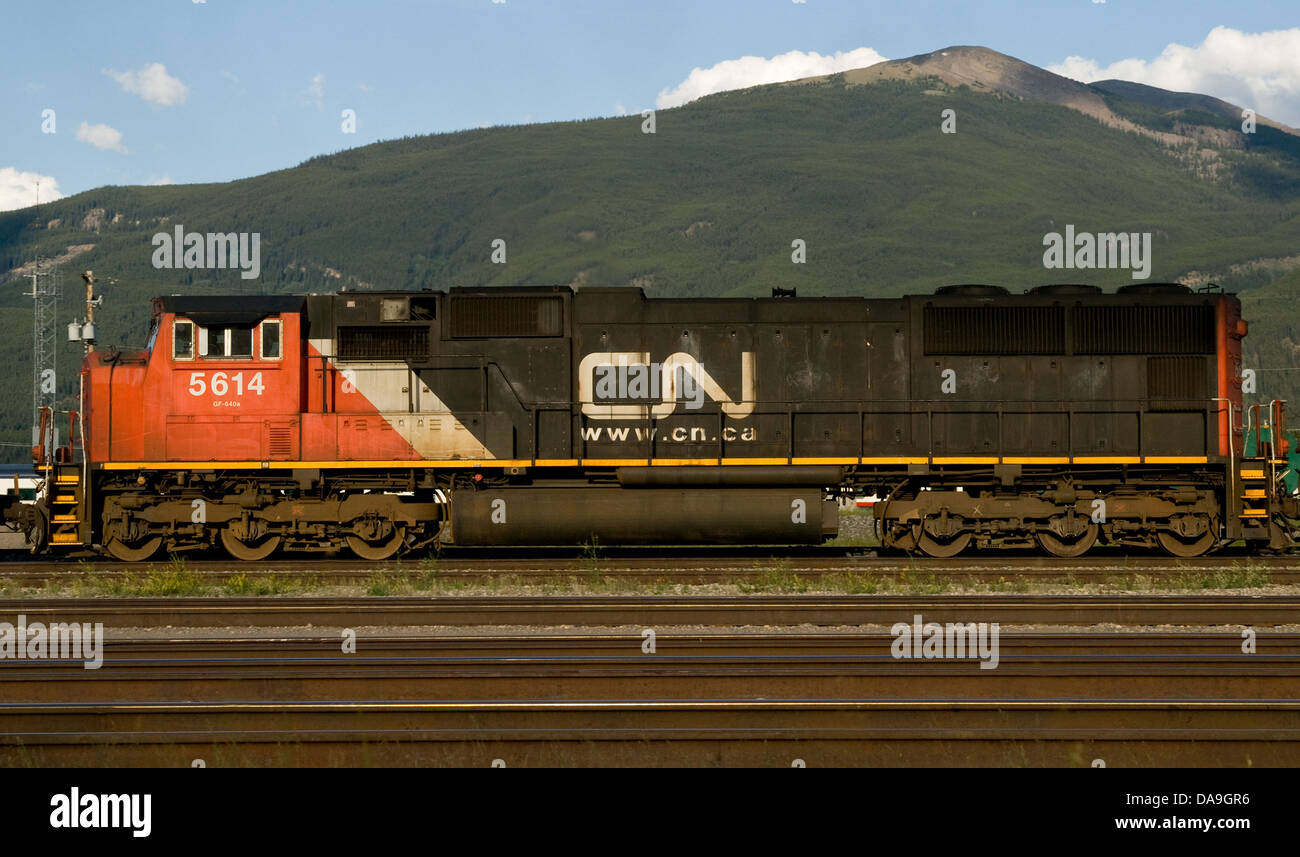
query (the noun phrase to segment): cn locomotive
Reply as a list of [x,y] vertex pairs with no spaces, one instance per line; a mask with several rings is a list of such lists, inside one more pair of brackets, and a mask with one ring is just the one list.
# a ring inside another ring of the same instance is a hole
[[1018,296],[994,286],[956,286],[900,298],[649,299],[638,288],[535,287],[257,297],[171,296],[156,299],[145,349],[93,351],[83,364],[81,411],[69,416],[74,436],[65,447],[34,450],[46,486],[38,505],[12,509],[35,551],[99,550],[125,561],[219,544],[235,558],[260,561],[278,550],[341,550],[375,561],[443,540],[459,545],[816,544],[837,534],[837,497],[873,492],[881,547],[945,558],[973,548],[1036,548],[1054,556],[1077,557],[1098,544],[1150,547],[1188,558],[1240,539],[1257,550],[1284,550],[1296,544],[1300,509],[1287,489],[1283,403],[1243,407],[1240,345],[1248,329],[1235,295],[1172,284],[1141,284],[1106,293],[1091,286],[1042,286]]

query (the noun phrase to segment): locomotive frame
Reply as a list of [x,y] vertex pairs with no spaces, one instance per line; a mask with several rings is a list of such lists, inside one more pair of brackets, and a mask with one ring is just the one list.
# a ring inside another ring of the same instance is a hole
[[[1037,547],[1055,556],[1080,556],[1099,542],[1161,548],[1176,556],[1196,556],[1239,538],[1267,551],[1294,547],[1300,509],[1285,489],[1284,403],[1243,408],[1240,357],[1247,328],[1234,295],[1157,283],[1106,294],[1091,286],[1045,286],[1017,296],[993,286],[956,286],[900,298],[648,299],[641,289],[540,287],[268,297],[167,297],[156,299],[148,348],[91,352],[83,367],[79,441],[57,451],[35,450],[48,483],[40,506],[6,513],[20,518],[35,551],[96,548],[127,561],[220,543],[237,559],[262,560],[279,549],[335,550],[379,560],[450,536],[457,544],[510,545],[601,543],[818,543],[836,533],[836,496],[877,491],[877,530],[885,548],[951,557],[970,547]],[[1280,438],[1247,459],[1243,438]]]

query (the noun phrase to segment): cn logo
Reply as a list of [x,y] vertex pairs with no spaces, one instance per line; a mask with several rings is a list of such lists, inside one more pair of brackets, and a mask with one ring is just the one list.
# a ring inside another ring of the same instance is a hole
[[[734,420],[750,416],[755,406],[755,353],[747,351],[741,354],[741,395],[734,400],[692,355],[682,352],[672,354],[661,363],[652,363],[648,352],[595,352],[585,355],[579,365],[579,398],[585,415],[595,419],[663,418],[671,415],[683,399],[691,409],[702,406],[704,395],[720,404],[722,411]],[[654,404],[604,403],[612,399],[654,402]]]

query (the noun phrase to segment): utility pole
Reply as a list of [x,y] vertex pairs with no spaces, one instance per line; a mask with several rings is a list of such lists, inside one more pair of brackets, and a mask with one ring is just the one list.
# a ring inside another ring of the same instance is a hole
[[[52,412],[56,401],[56,367],[55,330],[60,283],[59,272],[41,256],[37,245],[31,274],[32,290],[24,296],[33,297],[33,420],[32,441],[33,447],[39,442],[41,410],[48,406]],[[51,441],[57,446],[56,429],[51,419]],[[39,222],[39,183],[37,189],[37,217]]]
[[74,324],[79,327],[79,339],[85,343],[85,353],[89,355],[94,349],[96,338],[96,330],[94,322],[94,311],[101,299],[97,298],[94,294],[95,279],[92,271],[88,270],[81,275],[85,285],[86,320],[84,324],[78,325],[75,321],[69,324],[69,338],[74,340],[73,331]]

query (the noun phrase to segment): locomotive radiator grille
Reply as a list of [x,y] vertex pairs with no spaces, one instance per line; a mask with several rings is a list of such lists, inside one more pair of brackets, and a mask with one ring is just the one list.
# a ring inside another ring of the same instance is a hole
[[1065,353],[1065,328],[1064,309],[1059,306],[1006,307],[1002,306],[968,306],[948,307],[926,306],[924,310],[924,346],[926,355],[1060,355]]
[[1075,354],[1214,354],[1216,345],[1215,311],[1212,305],[1173,306],[1079,306],[1073,310],[1073,346]]
[[338,354],[340,359],[347,360],[382,359],[401,359],[427,356],[429,352],[429,328],[425,326],[340,326],[338,330]]
[[563,300],[554,296],[466,297],[458,296],[450,299],[450,338],[549,337],[563,335]]

